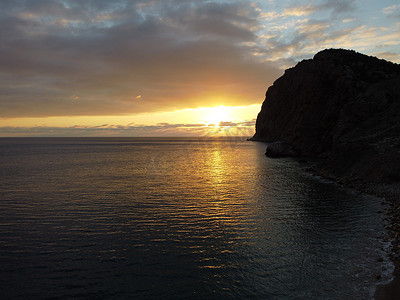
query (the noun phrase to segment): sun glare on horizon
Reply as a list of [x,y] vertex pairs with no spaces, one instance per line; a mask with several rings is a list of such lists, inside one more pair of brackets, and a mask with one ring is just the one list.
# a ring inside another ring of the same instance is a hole
[[217,107],[208,108],[209,112],[208,113],[205,117],[205,123],[210,125],[214,125],[219,126],[217,125],[221,122],[226,121],[230,118],[229,110],[230,109],[222,105],[221,105]]
[[5,119],[0,118],[0,127],[8,128],[8,131],[0,132],[0,136],[101,136],[107,135],[124,136],[183,136],[223,135],[228,132],[235,135],[244,135],[249,136],[253,135],[255,118],[260,109],[259,103],[246,106],[226,106],[222,105],[206,107],[202,107],[179,110],[149,113],[114,116],[70,116],[26,118],[15,118]]

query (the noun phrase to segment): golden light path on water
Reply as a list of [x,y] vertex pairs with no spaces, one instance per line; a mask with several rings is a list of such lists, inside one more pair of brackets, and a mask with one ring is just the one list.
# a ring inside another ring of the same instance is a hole
[[44,293],[53,298],[96,297],[158,299],[358,299],[368,299],[377,281],[372,275],[381,272],[383,265],[375,258],[382,256],[384,243],[378,237],[384,233],[380,202],[373,198],[354,194],[333,184],[319,181],[302,171],[300,162],[289,159],[276,160],[265,158],[265,144],[248,142],[242,138],[49,138],[0,139],[4,157],[0,164],[3,176],[0,182],[0,208],[2,212],[0,238],[4,247],[0,247],[0,276],[4,284],[3,294],[22,299],[40,298]]

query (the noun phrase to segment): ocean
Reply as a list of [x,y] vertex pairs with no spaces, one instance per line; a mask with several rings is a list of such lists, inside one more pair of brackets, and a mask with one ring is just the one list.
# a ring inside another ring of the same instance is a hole
[[386,255],[385,206],[379,198],[361,194],[306,173],[307,163],[290,158],[274,159],[265,157],[265,144],[252,142],[237,137],[205,138],[0,138],[0,299],[94,298],[120,299],[371,299],[377,284],[388,280],[393,267]]

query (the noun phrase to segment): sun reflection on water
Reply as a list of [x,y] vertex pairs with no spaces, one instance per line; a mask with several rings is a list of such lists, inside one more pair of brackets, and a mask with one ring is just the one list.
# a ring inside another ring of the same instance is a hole
[[[112,139],[104,144],[94,141],[64,143],[61,148],[57,142],[31,145],[26,150],[21,147],[5,147],[9,159],[2,161],[4,170],[13,170],[7,166],[13,165],[31,176],[23,180],[11,173],[0,182],[1,189],[6,191],[0,204],[4,218],[10,225],[0,233],[18,251],[3,257],[3,266],[19,275],[21,254],[26,258],[23,262],[26,267],[22,272],[31,284],[28,296],[36,289],[35,299],[48,290],[47,282],[56,286],[61,274],[68,274],[68,286],[79,286],[81,278],[90,278],[91,282],[80,290],[73,291],[64,284],[58,286],[61,292],[50,295],[57,299],[67,295],[103,295],[105,289],[121,297],[147,295],[151,298],[197,298],[255,298],[270,299],[277,293],[293,289],[300,298],[309,299],[309,292],[314,292],[316,287],[324,287],[330,294],[322,293],[320,298],[328,298],[335,291],[334,299],[341,299],[342,292],[335,292],[338,286],[347,293],[367,299],[368,291],[354,291],[354,285],[372,287],[371,269],[359,267],[367,258],[369,267],[380,268],[375,259],[380,248],[373,235],[381,234],[374,222],[379,223],[373,202],[348,193],[334,186],[318,182],[299,172],[291,160],[267,160],[263,154],[264,145],[226,139],[182,140],[146,140],[134,139],[116,143]],[[45,285],[38,290],[34,283],[37,276],[46,276]],[[36,258],[34,267],[30,265],[32,256]],[[10,283],[22,282],[18,276]],[[126,289],[115,288],[122,284]],[[291,298],[288,293],[282,298]]]
[[213,151],[211,156],[210,157],[210,168],[209,166],[210,172],[210,177],[213,179],[214,183],[219,184],[222,182],[223,170],[223,166],[222,155],[219,149],[217,149]]

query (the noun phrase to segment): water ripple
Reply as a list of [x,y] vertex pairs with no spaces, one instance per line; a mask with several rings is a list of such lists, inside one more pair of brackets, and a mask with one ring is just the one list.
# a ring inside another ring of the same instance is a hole
[[2,298],[101,298],[177,299],[181,298],[234,299],[246,298],[271,299],[369,299],[377,282],[373,274],[389,274],[392,266],[376,260],[380,257],[385,258],[385,242],[377,237],[385,235],[379,200],[352,193],[331,183],[319,181],[302,172],[297,162],[289,159],[273,160],[264,157],[264,145],[228,139],[66,139],[0,139],[2,150],[0,192],[0,278]]

